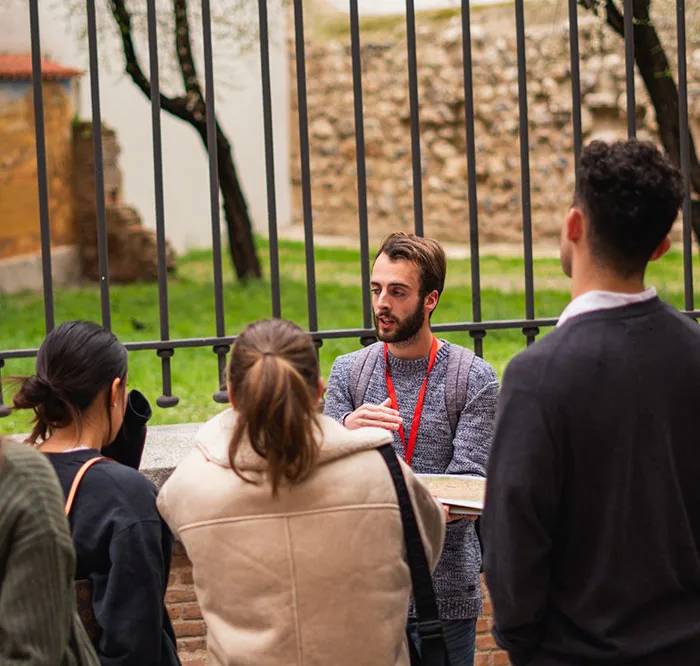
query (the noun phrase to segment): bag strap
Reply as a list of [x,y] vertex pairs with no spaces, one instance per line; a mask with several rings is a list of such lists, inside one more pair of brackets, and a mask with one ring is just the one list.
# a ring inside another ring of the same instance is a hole
[[472,351],[456,344],[450,344],[448,358],[445,395],[446,407],[451,430],[454,438],[461,413],[466,404],[469,374],[475,356]]
[[400,464],[391,445],[387,444],[377,449],[382,456],[389,470],[396,490],[400,511],[408,562],[410,571],[416,610],[418,633],[421,639],[421,653],[423,666],[444,666],[447,661],[442,625],[439,618],[437,605],[430,571],[414,510]]
[[[461,413],[466,405],[469,382],[469,376],[475,355],[472,351],[459,345],[451,344],[449,349],[445,399],[449,421],[453,437],[455,436]],[[480,532],[480,517],[473,523],[482,556],[482,565],[480,570],[483,571],[483,545]]]
[[353,359],[350,373],[349,386],[354,410],[363,404],[366,392],[377,362],[381,354],[383,347],[383,343],[378,342],[365,347],[358,351]]
[[109,460],[109,458],[102,456],[97,456],[99,457],[92,458],[85,462],[80,468],[74,478],[65,504],[64,511],[66,518],[70,515],[75,498],[81,482],[86,472],[95,464],[104,460]]

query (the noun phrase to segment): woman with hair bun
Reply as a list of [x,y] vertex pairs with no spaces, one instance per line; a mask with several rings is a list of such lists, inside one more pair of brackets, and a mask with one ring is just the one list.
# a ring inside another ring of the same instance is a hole
[[[391,434],[379,428],[366,428],[350,431],[318,411],[323,390],[316,351],[311,337],[289,321],[267,319],[248,326],[234,342],[228,374],[228,392],[232,407],[204,425],[198,434],[193,452],[181,463],[159,493],[158,506],[171,528],[178,533],[193,565],[195,589],[208,630],[208,662],[209,666],[247,664],[270,666],[313,664],[333,666],[408,666],[409,655],[405,631],[411,586],[398,503],[392,479],[377,448],[391,442]],[[430,565],[434,567],[440,555],[444,533],[443,510],[402,461],[401,465]]]
[[127,395],[127,351],[113,334],[97,324],[80,321],[63,323],[47,335],[38,352],[35,374],[24,380],[13,400],[16,409],[33,409],[35,416],[30,442],[47,455],[57,474],[67,500],[65,510],[69,520],[77,557],[76,578],[87,581],[87,604],[93,616],[87,626],[103,666],[167,666],[179,664],[174,634],[164,603],[173,538],[157,512],[155,486],[135,469],[103,455],[108,453],[137,466],[143,441],[123,442],[125,413],[133,413],[135,406],[148,412],[148,404],[140,394]]

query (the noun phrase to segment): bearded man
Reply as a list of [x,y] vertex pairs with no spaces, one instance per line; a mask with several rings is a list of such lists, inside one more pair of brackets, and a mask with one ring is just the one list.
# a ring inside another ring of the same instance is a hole
[[[368,426],[385,428],[394,434],[394,449],[418,473],[468,474],[485,476],[492,436],[498,391],[497,377],[490,365],[467,349],[437,338],[432,333],[430,321],[444,287],[446,268],[445,253],[437,241],[403,233],[394,233],[385,239],[375,258],[371,279],[372,302],[378,342],[359,351],[338,357],[332,369],[325,401],[325,413],[351,429]],[[482,607],[480,583],[481,552],[473,520],[453,517],[446,511],[448,526],[442,557],[434,573],[434,584],[451,666],[469,666],[473,665],[476,621]],[[409,617],[409,629],[419,650],[420,640],[414,621]]]

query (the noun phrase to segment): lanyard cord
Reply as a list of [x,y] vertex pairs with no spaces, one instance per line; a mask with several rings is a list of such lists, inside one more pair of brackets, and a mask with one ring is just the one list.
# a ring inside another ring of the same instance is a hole
[[[438,345],[437,338],[433,337],[426,374],[420,389],[413,417],[409,438],[407,443],[403,425],[399,425],[399,434],[404,447],[404,457],[406,462],[410,467],[413,456],[417,439],[427,388],[429,376],[434,366],[436,358]],[[399,412],[399,406],[389,364],[389,355],[388,344],[384,343],[384,348],[385,370],[387,391],[391,400],[391,407]]]

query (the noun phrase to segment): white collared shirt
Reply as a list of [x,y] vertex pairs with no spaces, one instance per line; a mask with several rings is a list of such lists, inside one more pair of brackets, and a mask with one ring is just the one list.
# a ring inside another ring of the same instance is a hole
[[568,304],[561,314],[557,323],[557,328],[571,318],[589,312],[604,309],[614,308],[650,300],[656,297],[657,291],[653,286],[641,292],[635,293],[626,293],[598,290],[588,291],[574,299]]

